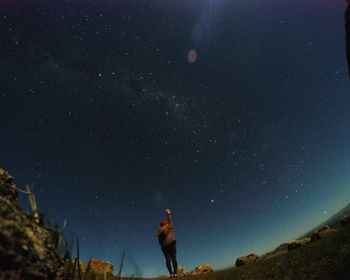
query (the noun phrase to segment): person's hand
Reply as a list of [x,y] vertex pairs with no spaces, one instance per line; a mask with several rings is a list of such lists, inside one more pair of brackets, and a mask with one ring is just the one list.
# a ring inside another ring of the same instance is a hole
[[171,215],[171,211],[168,207],[165,211],[166,211],[167,215]]

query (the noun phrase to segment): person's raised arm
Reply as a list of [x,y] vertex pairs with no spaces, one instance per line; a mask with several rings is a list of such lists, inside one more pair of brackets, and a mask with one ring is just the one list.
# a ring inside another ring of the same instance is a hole
[[166,212],[169,224],[170,227],[172,228],[174,224],[173,222],[172,213],[170,209],[168,208],[167,207]]

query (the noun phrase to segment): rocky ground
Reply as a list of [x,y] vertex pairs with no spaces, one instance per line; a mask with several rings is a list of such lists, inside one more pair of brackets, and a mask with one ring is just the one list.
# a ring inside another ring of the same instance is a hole
[[32,215],[21,210],[19,202],[17,189],[13,182],[13,178],[8,174],[4,170],[0,169],[0,280],[27,280],[36,279],[40,280],[53,279],[60,279],[60,273],[63,267],[63,261],[57,253],[52,241],[48,229],[38,224]]

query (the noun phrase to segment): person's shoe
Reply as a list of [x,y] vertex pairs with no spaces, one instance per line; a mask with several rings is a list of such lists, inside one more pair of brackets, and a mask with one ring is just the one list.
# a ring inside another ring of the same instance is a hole
[[179,276],[176,274],[172,274],[174,275],[172,276],[177,278]]

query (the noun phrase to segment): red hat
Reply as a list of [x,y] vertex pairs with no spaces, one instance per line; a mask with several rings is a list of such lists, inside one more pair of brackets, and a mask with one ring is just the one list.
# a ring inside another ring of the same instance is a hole
[[168,221],[166,220],[162,220],[160,223],[161,228],[162,227],[168,224]]

